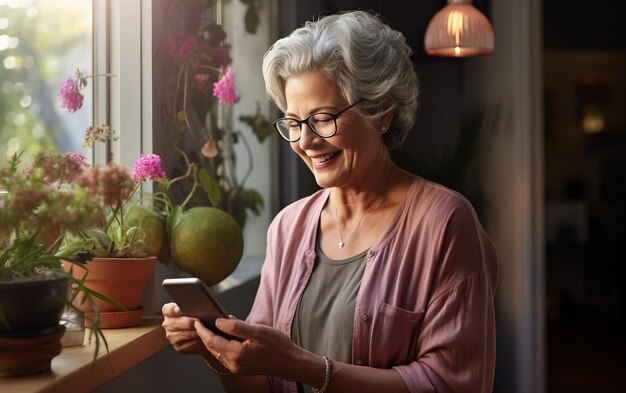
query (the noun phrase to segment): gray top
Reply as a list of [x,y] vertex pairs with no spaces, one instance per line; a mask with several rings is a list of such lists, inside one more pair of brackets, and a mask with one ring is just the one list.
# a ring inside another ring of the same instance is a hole
[[352,345],[355,305],[357,296],[365,268],[365,261],[368,250],[344,260],[331,260],[324,255],[321,250],[317,249],[317,257],[313,271],[297,307],[292,326],[292,339],[297,345],[314,353],[345,363],[352,363]]

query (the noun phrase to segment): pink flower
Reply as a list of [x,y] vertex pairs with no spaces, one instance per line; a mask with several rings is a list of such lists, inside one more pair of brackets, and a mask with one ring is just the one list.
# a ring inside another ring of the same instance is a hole
[[99,169],[96,167],[89,166],[91,167],[87,167],[80,177],[79,177],[77,182],[80,186],[86,188],[90,196],[98,195]]
[[90,196],[100,198],[104,205],[113,209],[121,208],[129,197],[134,193],[135,185],[125,166],[109,162],[106,166],[98,167],[88,167],[77,180],[78,185],[86,189]]
[[85,161],[86,159],[86,157],[81,154],[77,153],[69,152],[71,153],[67,153],[68,155],[72,160],[75,163],[76,167],[81,167]]
[[148,155],[141,154],[135,163],[133,171],[133,180],[138,183],[147,180],[152,180],[150,181],[159,180],[165,178],[165,174],[161,167],[161,159],[158,155],[154,154],[146,154]]
[[119,138],[115,131],[110,126],[105,124],[102,124],[97,126],[90,126],[86,129],[84,137],[84,141],[81,147],[87,147],[97,142],[105,142],[111,140],[118,140]]
[[78,81],[77,81],[72,77],[68,77],[63,83],[60,88],[57,95],[60,97],[61,102],[61,106],[65,108],[70,112],[74,112],[82,107],[83,103],[83,95],[80,93]]
[[30,176],[36,170],[40,171],[43,181],[47,184],[55,182],[66,183],[70,183],[82,173],[84,163],[86,158],[80,154],[76,153],[66,153],[61,155],[54,153],[40,153],[35,156],[30,164],[23,171],[23,176]]
[[83,167],[86,157],[80,154],[71,152],[70,153],[66,153],[62,156],[63,158],[60,164],[60,181],[69,183],[78,177],[82,173]]
[[227,71],[224,75],[219,81],[214,83],[213,94],[218,100],[221,105],[227,104],[233,106],[237,99],[238,99],[233,80],[234,73],[232,69],[229,67]]
[[122,207],[124,204],[134,192],[135,186],[126,167],[118,164],[110,163],[99,169],[98,186],[98,192],[103,198],[105,205],[112,207],[116,209]]

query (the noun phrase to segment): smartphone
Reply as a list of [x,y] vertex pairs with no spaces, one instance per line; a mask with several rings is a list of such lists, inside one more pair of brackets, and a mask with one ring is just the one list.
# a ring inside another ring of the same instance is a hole
[[229,316],[213,295],[208,287],[198,278],[190,277],[192,278],[173,278],[165,279],[162,284],[164,288],[186,316],[197,318],[203,322],[205,326],[217,334],[230,340],[236,340],[241,341],[241,339],[225,333],[218,329],[215,325],[216,318],[229,318]]

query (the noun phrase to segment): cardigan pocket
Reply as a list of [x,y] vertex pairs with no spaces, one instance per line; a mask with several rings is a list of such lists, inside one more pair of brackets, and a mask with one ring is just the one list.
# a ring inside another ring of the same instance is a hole
[[378,309],[378,315],[373,321],[370,352],[371,360],[370,365],[376,367],[389,368],[398,365],[407,364],[414,360],[416,356],[416,346],[419,329],[425,313],[423,310],[413,311],[406,310],[386,303],[380,303]]

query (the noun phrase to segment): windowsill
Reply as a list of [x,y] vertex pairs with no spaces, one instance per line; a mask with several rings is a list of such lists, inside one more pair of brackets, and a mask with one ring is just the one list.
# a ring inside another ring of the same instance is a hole
[[[122,373],[135,366],[169,346],[169,342],[166,338],[161,324],[162,316],[145,316],[139,326],[122,329],[103,329],[109,348],[108,354],[102,347],[96,361],[92,362],[95,347],[94,343],[88,343],[89,328],[86,332],[85,345],[81,346],[63,348],[61,354],[53,358],[50,371],[22,376],[0,378],[0,392],[5,393],[64,393],[68,391],[89,392],[117,377]],[[233,274],[212,289],[220,301],[225,301],[224,305],[236,315],[234,299],[235,303],[246,303],[237,292],[248,285],[258,281],[262,258],[244,258]]]
[[[80,391],[91,391],[154,354],[169,345],[161,325],[162,317],[144,317],[139,326],[125,329],[108,329],[103,331],[109,345],[109,353],[102,347],[98,359],[92,362],[95,346],[94,342],[81,346],[63,348],[60,355],[53,359],[51,365],[51,371],[22,376],[4,378],[0,378],[0,390],[4,393],[51,392],[68,392],[68,386],[80,387]],[[87,344],[89,332],[87,329],[85,341]]]

